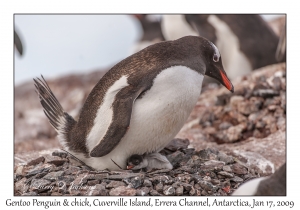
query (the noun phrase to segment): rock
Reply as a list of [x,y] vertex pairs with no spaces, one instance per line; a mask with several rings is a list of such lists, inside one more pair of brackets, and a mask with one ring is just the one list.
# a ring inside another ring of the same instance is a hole
[[26,174],[26,178],[28,178],[41,173],[50,171],[51,168],[50,167],[48,168],[35,169],[28,171],[28,173]]
[[231,166],[232,172],[236,174],[243,175],[248,173],[248,171],[246,167],[238,163],[236,163]]
[[236,107],[242,102],[245,100],[244,97],[235,95],[231,97],[230,100],[230,106],[232,107]]
[[110,183],[106,185],[106,187],[107,189],[120,187],[121,186],[126,186],[124,182],[120,181],[111,181]]
[[234,162],[234,158],[231,156],[229,156],[222,152],[221,151],[218,155],[218,160],[225,163],[225,164],[229,164]]
[[45,179],[34,179],[31,181],[30,190],[39,192],[39,193],[41,192],[50,190],[52,186],[50,186],[51,182]]
[[163,195],[159,193],[155,190],[154,189],[150,190],[150,195],[153,196],[159,196]]
[[143,176],[137,176],[133,178],[132,177],[130,183],[132,184],[133,188],[137,189],[138,187],[142,186],[144,178]]
[[184,190],[183,186],[178,186],[180,187],[176,188],[175,193],[175,195],[179,196],[183,195],[183,188]]
[[230,166],[226,165],[224,166],[223,167],[223,171],[230,172],[232,172],[232,170]]
[[235,176],[233,175],[232,174],[225,171],[221,171],[219,172],[218,173],[218,174],[224,176],[225,177],[232,178]]
[[37,165],[38,164],[45,161],[45,159],[42,155],[41,157],[35,159],[30,161],[30,162],[27,163],[27,166]]
[[20,165],[20,167],[19,165],[15,171],[16,174],[19,175],[23,176],[24,175],[23,170],[24,170],[24,166]]
[[175,152],[167,156],[167,158],[173,166],[174,167],[182,161],[184,157],[184,154],[182,152],[178,151]]
[[164,187],[162,183],[157,183],[159,184],[155,185],[155,190],[160,193],[164,192],[163,191],[163,187]]
[[[97,184],[93,187],[89,188],[88,192],[87,190],[87,195],[90,196],[107,196],[108,194],[108,190],[106,190],[106,187],[102,184]],[[113,193],[115,193],[114,191]]]
[[60,150],[55,150],[52,154],[52,156],[57,156],[61,158],[67,158],[68,155],[69,154],[64,151]]
[[226,121],[224,122],[222,122],[219,126],[219,130],[225,130],[233,126],[232,124]]
[[99,180],[91,180],[87,182],[87,185],[90,186],[94,186],[98,184],[99,184]]
[[184,149],[188,149],[187,148],[189,144],[189,140],[187,139],[182,139],[176,138],[174,139],[164,148],[169,150],[173,152],[174,152],[178,150]]
[[148,187],[143,187],[139,189],[137,189],[136,194],[138,196],[148,196],[148,195],[150,191]]
[[141,186],[148,187],[152,188],[153,187],[152,182],[148,179],[144,179],[143,185]]
[[136,189],[130,188],[128,188],[124,186],[120,186],[116,188],[110,190],[109,195],[114,196],[135,196],[136,194]]
[[269,89],[258,89],[254,91],[253,90],[253,95],[255,96],[259,96],[264,98],[268,98],[276,96],[280,95],[279,94],[279,92],[275,90]]
[[59,171],[57,172],[51,172],[49,173],[45,176],[42,178],[50,181],[54,181],[57,180],[59,176],[63,176],[64,172],[65,171]]
[[17,193],[22,194],[24,193],[28,190],[29,186],[25,184],[26,180],[25,176],[24,178],[23,178],[15,183],[15,186],[14,191],[19,192]]
[[165,186],[164,186],[163,190],[163,194],[168,196],[170,195],[172,195],[170,196],[175,195],[175,188],[171,186],[167,186],[169,185]]
[[235,176],[231,179],[230,180],[235,182],[238,183],[242,183],[243,181],[243,179],[237,176]]
[[[23,193],[22,196],[36,196],[39,194],[36,192],[30,192],[26,193]],[[51,196],[53,194],[52,192]]]
[[202,188],[207,191],[211,191],[215,192],[218,188],[209,182],[205,181],[200,181],[199,183],[201,187]]
[[64,164],[64,163],[68,161],[69,160],[65,158],[61,158],[56,156],[48,155],[44,155],[46,163],[53,164],[56,166],[60,166]]

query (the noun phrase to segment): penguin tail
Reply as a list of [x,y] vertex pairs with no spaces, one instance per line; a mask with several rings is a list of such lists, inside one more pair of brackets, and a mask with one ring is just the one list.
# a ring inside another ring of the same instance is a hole
[[61,105],[56,98],[47,83],[42,75],[41,74],[42,79],[39,78],[33,79],[35,84],[36,91],[39,97],[41,105],[43,106],[43,110],[53,128],[57,131],[59,139],[61,144],[66,148],[68,147],[68,140],[67,136],[68,134],[77,122],[70,115],[64,111]]

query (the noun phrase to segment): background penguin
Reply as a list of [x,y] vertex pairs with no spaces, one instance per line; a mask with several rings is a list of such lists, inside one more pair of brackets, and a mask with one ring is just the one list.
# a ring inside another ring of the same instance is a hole
[[14,44],[20,56],[24,55],[23,54],[23,45],[21,40],[17,32],[16,31],[15,29],[14,31]]
[[285,196],[286,194],[286,163],[285,163],[273,174],[269,177],[262,177],[251,180],[245,183],[238,188],[232,195],[246,195],[267,196]]
[[158,42],[165,41],[165,40],[162,33],[160,25],[160,18],[156,16],[152,15],[136,14],[135,15],[131,15],[137,20],[138,20],[142,28],[142,36],[140,40],[136,43],[132,49],[132,53],[131,54],[135,53],[141,50],[150,45],[154,44]]
[[129,157],[127,161],[127,169],[136,170],[145,168],[147,170],[145,171],[150,171],[152,169],[172,169],[173,167],[170,163],[166,157],[158,153],[153,153],[149,154],[143,155],[138,155],[136,154]]
[[133,154],[146,154],[160,151],[170,142],[183,126],[196,103],[200,94],[204,75],[215,78],[229,90],[233,93],[234,89],[223,68],[221,56],[216,46],[205,38],[192,36],[188,36],[177,40],[162,42],[152,45],[123,60],[110,69],[99,81],[88,96],[77,121],[64,111],[45,81],[34,79],[36,89],[45,113],[51,124],[57,131],[60,142],[66,150],[93,168],[100,170],[105,169],[118,170],[116,163],[126,170],[126,160]]
[[[245,75],[249,73],[253,70],[268,65],[278,63],[276,59],[276,50],[279,40],[277,36],[267,23],[263,19],[260,15],[212,15],[175,15],[182,17],[177,19],[173,17],[173,23],[171,23],[172,15],[163,16],[162,21],[162,30],[164,35],[167,40],[178,39],[183,33],[186,35],[193,35],[196,33],[214,42],[221,52],[224,66],[230,79]],[[189,30],[182,30],[182,28],[189,28]]]

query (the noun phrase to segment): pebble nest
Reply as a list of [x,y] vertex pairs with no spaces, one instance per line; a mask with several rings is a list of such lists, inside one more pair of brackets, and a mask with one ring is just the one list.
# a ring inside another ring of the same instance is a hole
[[126,170],[114,171],[103,170],[101,171],[96,171],[83,164],[67,153],[62,150],[57,150],[49,154],[44,155],[28,162],[27,164],[16,166],[14,170],[14,195],[31,196],[41,195],[52,196],[69,195],[96,196],[98,195],[107,196],[200,196],[219,195],[223,196],[230,195],[241,184],[246,181],[261,176],[260,172],[254,168],[250,168],[237,158],[214,149],[209,148],[204,150],[196,151],[192,148],[188,148],[189,140],[178,139],[174,139],[161,153],[166,156],[175,168],[171,169],[152,170],[147,172]]

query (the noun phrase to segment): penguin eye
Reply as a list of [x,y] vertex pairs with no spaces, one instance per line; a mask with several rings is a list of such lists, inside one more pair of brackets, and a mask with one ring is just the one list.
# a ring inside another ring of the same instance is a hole
[[213,59],[214,62],[218,62],[219,60],[219,56],[216,54],[214,54]]

